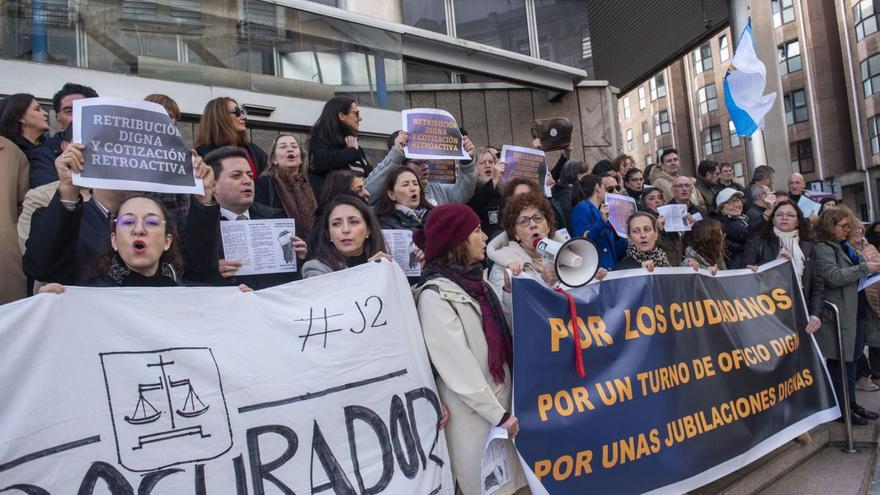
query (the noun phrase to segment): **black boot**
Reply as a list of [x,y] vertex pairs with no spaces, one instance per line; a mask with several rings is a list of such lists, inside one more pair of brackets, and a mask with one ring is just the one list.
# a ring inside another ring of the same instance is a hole
[[880,414],[872,411],[867,410],[861,406],[857,404],[853,404],[851,408],[854,415],[857,415],[871,421],[876,420],[880,418]]
[[[851,416],[851,422],[852,426],[867,426],[869,421],[865,418],[854,413]],[[839,423],[845,423],[844,416],[842,416],[835,420],[835,421]]]

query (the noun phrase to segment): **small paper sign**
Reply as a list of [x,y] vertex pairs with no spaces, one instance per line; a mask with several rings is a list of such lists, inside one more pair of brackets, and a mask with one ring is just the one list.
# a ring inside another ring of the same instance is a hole
[[436,109],[418,108],[402,111],[402,127],[409,135],[407,144],[404,149],[405,156],[409,158],[430,160],[435,159],[449,159],[470,160],[471,158],[464,149],[463,137],[453,116],[445,111]]

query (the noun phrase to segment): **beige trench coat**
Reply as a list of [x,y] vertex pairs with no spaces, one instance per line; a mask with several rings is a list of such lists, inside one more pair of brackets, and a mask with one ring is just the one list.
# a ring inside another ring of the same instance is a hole
[[17,239],[17,220],[29,183],[29,164],[27,159],[20,149],[12,142],[0,136],[0,200],[0,259],[0,305],[25,297],[26,293],[26,279],[22,271],[21,254]]
[[[426,285],[416,289],[417,307],[430,359],[438,374],[437,385],[441,401],[448,407],[450,414],[445,430],[453,474],[462,495],[481,495],[480,467],[483,449],[491,427],[499,423],[505,412],[511,409],[512,382],[509,369],[505,369],[505,381],[501,384],[495,383],[488,368],[488,350],[483,331],[479,303],[458,286],[448,279],[440,277],[430,280]],[[494,493],[500,495],[511,495],[527,485],[512,441],[508,446],[507,458],[512,480]]]

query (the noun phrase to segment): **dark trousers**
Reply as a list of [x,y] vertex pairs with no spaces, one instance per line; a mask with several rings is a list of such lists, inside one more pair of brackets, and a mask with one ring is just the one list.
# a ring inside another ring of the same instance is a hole
[[[856,394],[855,385],[858,378],[858,366],[859,358],[864,356],[865,337],[864,318],[859,318],[857,322],[855,345],[855,355],[850,357],[852,360],[845,361],[846,377],[846,385],[849,396],[849,401],[851,405],[856,405]],[[837,359],[827,359],[827,363],[833,386],[843,413],[843,383],[841,383],[841,376],[840,361]]]

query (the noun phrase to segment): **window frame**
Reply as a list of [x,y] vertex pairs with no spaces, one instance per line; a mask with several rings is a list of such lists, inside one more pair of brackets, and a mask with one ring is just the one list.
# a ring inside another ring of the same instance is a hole
[[724,152],[722,133],[720,124],[715,126],[707,127],[702,130],[701,134],[704,156],[708,156]]
[[[860,62],[860,72],[862,79],[863,96],[867,98],[867,97],[876,93],[880,92],[880,53],[871,56]],[[871,67],[876,65],[876,74],[870,74]]]
[[640,85],[637,91],[637,92],[639,103],[639,108],[640,110],[644,110],[646,108],[647,104],[644,85]]
[[[718,104],[717,91],[714,82],[702,87],[697,90],[698,108],[699,115],[702,116],[719,109]],[[709,93],[708,88],[712,87],[712,97],[710,98],[708,94]]]
[[880,114],[878,114],[868,118],[868,126],[870,147],[872,156],[880,154]]
[[[780,75],[785,75],[797,72],[803,70],[802,54],[799,43],[799,39],[796,39],[777,45],[777,55]],[[797,60],[798,69],[792,69],[793,61]],[[791,47],[797,47],[797,53],[795,54],[790,53],[791,51]]]
[[728,35],[724,34],[719,37],[719,61],[723,63],[728,61],[730,57],[729,44]]
[[739,146],[742,144],[740,136],[737,134],[735,126],[732,120],[728,120],[728,128],[730,144],[731,148]]
[[773,20],[773,24],[774,28],[778,28],[783,25],[793,22],[796,19],[794,11],[793,0],[771,0],[771,9]]
[[711,70],[713,67],[711,44],[707,42],[693,51],[692,54],[692,60],[695,73],[698,74]]
[[[650,96],[652,102],[667,96],[667,93],[665,81],[665,75],[661,72],[650,79],[649,83],[650,89]],[[658,83],[658,77],[662,83]]]
[[[855,2],[852,8],[854,29],[856,35],[857,43],[866,37],[876,33],[880,28],[880,1],[876,0],[862,0]],[[864,6],[870,7],[870,13],[866,14]],[[870,29],[870,32],[866,32],[866,28]]]
[[[668,110],[659,110],[653,114],[654,128],[654,132],[655,136],[658,136],[669,133],[671,130],[671,126],[669,118],[669,114]],[[665,119],[663,118],[665,115]]]

